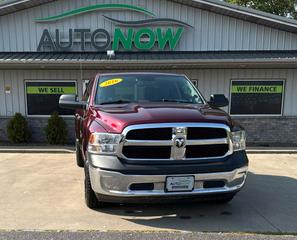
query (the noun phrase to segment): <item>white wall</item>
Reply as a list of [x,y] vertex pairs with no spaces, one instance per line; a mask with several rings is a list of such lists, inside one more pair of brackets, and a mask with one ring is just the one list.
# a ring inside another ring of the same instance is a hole
[[[231,79],[286,79],[284,114],[286,116],[297,116],[297,69],[210,69],[200,70],[177,70],[176,73],[185,73],[192,79],[199,80],[199,89],[207,99],[212,93],[222,93],[229,96],[230,86]],[[51,79],[55,80],[77,80],[79,95],[81,96],[82,89],[81,72],[78,70],[0,70],[0,116],[11,116],[16,112],[20,112],[25,115],[26,113],[24,80],[49,80]],[[85,70],[82,75],[82,80],[90,79],[95,75],[97,71]],[[11,93],[6,95],[5,91],[5,86],[11,86]]]
[[[92,12],[58,21],[49,23],[36,23],[34,19],[58,14],[64,11],[99,3],[122,3],[131,4],[145,8],[155,13],[158,17],[169,18],[174,18],[178,20],[184,21],[195,27],[194,29],[186,29],[176,50],[193,51],[228,50],[297,50],[297,34],[295,34],[229,17],[165,0],[60,0],[0,17],[0,51],[36,51],[43,30],[48,29],[54,34],[56,27],[68,34],[68,28],[89,28],[92,30],[99,28],[106,28],[111,34],[116,26],[102,18],[102,11]],[[107,11],[103,14],[122,20],[141,20],[149,17],[139,13],[128,11]]]

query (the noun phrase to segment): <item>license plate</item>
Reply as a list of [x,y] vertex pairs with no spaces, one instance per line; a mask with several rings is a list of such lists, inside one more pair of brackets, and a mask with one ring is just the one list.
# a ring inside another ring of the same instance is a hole
[[169,192],[189,192],[194,190],[194,186],[195,180],[194,176],[180,176],[176,177],[167,177],[166,180],[166,191]]

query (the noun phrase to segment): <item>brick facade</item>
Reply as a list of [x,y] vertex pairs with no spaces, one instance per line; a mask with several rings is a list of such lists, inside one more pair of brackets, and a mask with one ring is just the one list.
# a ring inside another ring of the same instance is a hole
[[261,145],[266,146],[264,145],[273,146],[297,146],[297,117],[242,117],[238,118],[232,118],[237,121],[246,129],[247,135],[247,141],[249,145]]
[[[238,118],[233,118],[237,121],[246,129],[247,133],[247,139],[248,145],[279,146],[297,146],[297,117],[242,117]],[[42,143],[46,142],[46,138],[44,129],[47,123],[47,118],[28,118],[28,122],[32,133],[32,142]],[[74,120],[71,118],[65,118],[68,128],[68,143],[73,144],[75,139],[74,128]],[[0,118],[0,141],[8,141],[7,136],[6,129],[7,123],[9,118]]]

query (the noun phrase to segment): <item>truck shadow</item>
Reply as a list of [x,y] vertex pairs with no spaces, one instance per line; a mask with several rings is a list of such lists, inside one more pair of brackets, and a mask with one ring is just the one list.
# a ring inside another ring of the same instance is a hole
[[261,175],[249,173],[246,186],[230,203],[223,205],[221,204],[182,200],[171,203],[151,204],[145,205],[141,204],[135,205],[130,204],[120,205],[112,205],[105,209],[100,209],[100,211],[109,214],[121,216],[124,220],[155,229],[177,230],[184,231],[212,231],[219,232],[223,231],[242,232],[288,232],[292,233],[297,232],[297,179],[287,177],[279,176]]

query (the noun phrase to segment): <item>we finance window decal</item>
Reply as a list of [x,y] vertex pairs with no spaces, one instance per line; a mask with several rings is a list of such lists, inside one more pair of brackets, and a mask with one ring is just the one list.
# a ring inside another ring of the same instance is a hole
[[230,107],[230,114],[233,115],[282,115],[285,84],[285,80],[231,80],[230,98],[231,102]]

